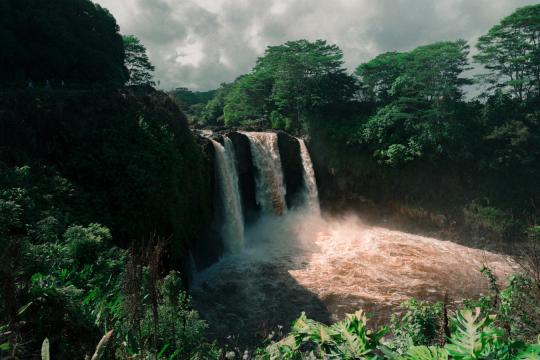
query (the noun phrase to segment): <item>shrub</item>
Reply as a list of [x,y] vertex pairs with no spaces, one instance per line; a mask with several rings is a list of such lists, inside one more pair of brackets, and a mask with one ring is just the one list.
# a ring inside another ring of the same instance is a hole
[[481,202],[473,201],[464,208],[464,216],[465,224],[474,231],[483,235],[493,236],[496,238],[501,240],[509,238],[516,230],[519,226],[512,216],[504,211],[488,204],[482,204]]
[[93,262],[97,259],[99,251],[103,249],[105,245],[109,243],[111,239],[110,231],[106,227],[93,223],[87,227],[83,227],[78,225],[69,227],[64,234],[64,240],[68,245],[72,256],[79,264],[89,264]]
[[388,345],[400,353],[404,353],[410,346],[427,345],[434,345],[445,333],[441,334],[442,320],[444,308],[443,303],[439,302],[432,304],[427,302],[411,299],[400,306],[405,311],[401,314],[392,316],[390,329],[393,336],[393,341]]

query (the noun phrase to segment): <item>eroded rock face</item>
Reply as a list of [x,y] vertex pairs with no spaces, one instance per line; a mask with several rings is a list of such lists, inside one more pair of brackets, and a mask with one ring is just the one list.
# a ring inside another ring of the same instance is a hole
[[[213,220],[201,235],[199,239],[192,244],[192,252],[197,270],[201,270],[217,262],[224,251],[224,245],[220,230],[222,226],[221,219],[219,215],[219,209],[215,201],[212,201]],[[205,158],[205,164],[208,166],[210,175],[215,173],[215,157],[214,148],[210,140],[202,136],[195,137],[198,144],[202,150]],[[210,179],[212,192],[211,199],[216,199],[216,195],[219,191],[217,182],[214,175]]]
[[282,131],[278,132],[278,145],[280,154],[286,189],[286,202],[289,209],[299,204],[300,194],[303,189],[303,167],[300,152],[300,144],[296,138]]
[[239,179],[243,213],[245,222],[249,224],[254,222],[259,217],[260,209],[257,204],[256,199],[255,169],[253,164],[249,140],[247,136],[238,132],[234,131],[227,134],[233,143],[237,165],[238,177]]

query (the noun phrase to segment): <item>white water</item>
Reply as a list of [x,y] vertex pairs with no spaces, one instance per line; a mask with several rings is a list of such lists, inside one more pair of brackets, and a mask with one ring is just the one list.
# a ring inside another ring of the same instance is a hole
[[256,182],[256,201],[261,206],[262,212],[268,214],[273,213],[281,216],[286,212],[287,208],[285,200],[286,189],[284,184],[281,161],[278,145],[277,133],[268,132],[243,132],[249,139],[253,163],[257,169],[255,178]]
[[483,265],[489,266],[501,280],[514,271],[516,267],[510,258],[487,251],[470,248],[450,242],[364,224],[358,217],[325,218],[301,209],[290,210],[286,217],[267,216],[246,231],[248,246],[242,254],[226,257],[198,275],[192,290],[194,305],[210,323],[210,338],[224,339],[228,336],[238,334],[242,344],[256,344],[266,335],[280,324],[286,328],[304,311],[312,318],[329,323],[343,318],[345,314],[361,309],[369,312],[373,326],[387,324],[392,313],[398,310],[400,303],[409,299],[442,300],[447,292],[450,301],[477,297],[488,292],[488,283],[479,271]]
[[227,137],[223,137],[225,146],[216,141],[212,140],[215,151],[216,161],[220,186],[219,187],[223,206],[224,218],[224,223],[222,233],[224,240],[225,250],[229,253],[238,253],[244,248],[244,223],[240,195],[238,178],[232,141]]
[[306,206],[309,210],[313,211],[318,214],[320,212],[320,208],[318,196],[318,192],[314,169],[313,166],[310,155],[304,141],[302,139],[298,139],[300,146],[300,154],[302,159],[303,169],[303,177],[305,189]]

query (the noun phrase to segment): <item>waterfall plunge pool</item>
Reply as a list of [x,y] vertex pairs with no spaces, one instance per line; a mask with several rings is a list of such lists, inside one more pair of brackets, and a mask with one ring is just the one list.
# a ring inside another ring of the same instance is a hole
[[310,318],[329,323],[343,318],[344,314],[362,308],[370,314],[372,326],[381,325],[388,322],[392,312],[398,309],[400,303],[413,297],[426,300],[442,300],[446,292],[451,302],[466,298],[475,298],[488,292],[488,283],[479,271],[484,266],[490,267],[499,278],[503,279],[517,268],[514,262],[508,257],[481,250],[470,248],[450,242],[367,225],[354,215],[338,218],[325,218],[315,211],[303,208],[289,211],[286,217],[266,216],[253,226],[246,229],[246,248],[239,253],[224,256],[220,261],[196,276],[192,292],[194,304],[209,324],[209,337],[224,343],[229,336],[235,337],[240,345],[255,346],[271,332],[281,325],[287,330],[291,323],[304,310]]

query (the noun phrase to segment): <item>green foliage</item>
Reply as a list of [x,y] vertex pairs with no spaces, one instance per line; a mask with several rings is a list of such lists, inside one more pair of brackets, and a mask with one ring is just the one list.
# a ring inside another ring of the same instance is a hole
[[413,360],[445,360],[449,359],[462,360],[487,359],[507,360],[526,359],[536,359],[540,353],[540,346],[536,344],[526,344],[520,341],[514,341],[505,337],[503,330],[494,325],[494,316],[482,316],[479,308],[474,311],[468,310],[458,310],[453,320],[453,329],[448,342],[444,347],[411,344],[407,348],[397,351],[392,349],[392,342],[384,342],[381,337],[386,333],[385,329],[374,332],[367,330],[366,326],[367,320],[361,311],[353,315],[348,315],[346,319],[331,326],[327,326],[309,319],[303,314],[294,323],[290,334],[283,339],[257,351],[255,359],[380,359]]
[[202,112],[202,123],[211,125],[224,124],[224,112],[225,100],[228,93],[231,87],[231,84],[223,83],[215,92],[215,96],[207,102]]
[[469,84],[470,80],[459,77],[468,67],[467,62],[468,46],[466,42],[462,40],[451,42],[441,42],[419,47],[409,52],[400,53],[394,52],[382,54],[370,61],[359,66],[356,71],[366,95],[374,100],[386,103],[400,95],[404,88],[415,89],[416,96],[425,100],[437,103],[450,100],[459,100],[462,95],[461,85]]
[[496,234],[502,238],[512,225],[512,220],[510,216],[503,211],[494,207],[487,205],[482,205],[482,203],[472,201],[464,210],[464,215],[466,224],[471,227],[477,230],[490,231]]
[[387,345],[399,353],[405,353],[411,346],[426,345],[435,345],[440,339],[441,322],[443,315],[443,304],[439,302],[434,304],[412,299],[400,305],[404,311],[400,316],[393,315],[390,330],[393,336],[391,342]]
[[50,360],[50,355],[49,340],[46,338],[45,338],[42,345],[41,352],[41,359],[44,360]]
[[44,85],[47,80],[54,85],[59,85],[62,80],[67,86],[85,86],[96,84],[107,84],[122,85],[127,78],[127,72],[124,66],[124,50],[118,26],[112,15],[105,9],[89,0],[60,0],[50,1],[28,0],[5,0],[0,3],[0,41],[3,45],[3,50],[0,55],[0,84],[26,86],[27,80]]
[[399,358],[405,360],[448,360],[448,352],[446,349],[442,349],[434,346],[414,346],[409,349],[405,355]]
[[274,128],[289,129],[302,128],[306,116],[316,109],[345,103],[351,99],[356,88],[355,80],[346,73],[343,64],[343,53],[336,45],[330,45],[322,40],[312,42],[302,40],[288,42],[282,45],[268,47],[264,55],[260,58],[252,71],[236,80],[225,99],[224,114],[226,124],[234,125],[246,120],[266,119]]
[[511,336],[519,340],[526,340],[530,341],[536,338],[540,332],[540,301],[538,283],[528,276],[520,275],[515,275],[510,277],[508,286],[500,292],[499,321],[508,329]]
[[242,76],[235,81],[225,98],[225,104],[223,109],[224,121],[226,125],[237,125],[246,120],[256,120],[263,117],[267,107],[268,95],[271,91],[272,85],[272,79],[268,73],[260,71],[253,71],[252,73]]
[[[42,164],[50,164],[59,176],[46,176],[49,182],[69,180],[69,184],[51,184],[47,187],[62,189],[65,194],[57,205],[50,207],[47,214],[31,214],[38,221],[53,215],[62,225],[98,223],[108,226],[116,243],[126,246],[133,241],[140,241],[154,233],[163,238],[171,238],[171,262],[179,263],[189,243],[197,239],[201,230],[212,214],[211,206],[212,194],[210,169],[188,128],[187,120],[167,95],[149,88],[130,88],[121,90],[109,90],[60,95],[46,94],[35,98],[32,94],[4,96],[0,100],[0,107],[12,109],[3,118],[6,133],[14,134],[1,143],[3,158],[15,164],[31,164],[33,172],[38,172]],[[53,190],[34,196],[41,203],[47,202],[47,194],[55,194]],[[62,116],[56,113],[58,101],[62,103]]]
[[72,226],[67,229],[63,237],[69,248],[70,254],[75,260],[81,264],[90,264],[96,261],[97,258],[100,251],[106,247],[111,240],[110,230],[97,224],[91,224],[87,227],[77,226]]
[[[203,340],[204,332],[207,327],[205,322],[199,319],[197,311],[193,310],[190,304],[190,299],[184,290],[179,274],[171,271],[158,285],[159,296],[156,320],[148,297],[142,300],[142,315],[140,325],[134,325],[128,313],[124,310],[115,328],[118,347],[115,354],[120,358],[152,358],[153,354],[160,354],[159,359],[206,359],[217,358],[214,347]],[[142,294],[149,294],[148,283],[142,283]],[[157,343],[153,342],[157,339]]]
[[512,96],[522,100],[534,98],[540,96],[540,44],[538,40],[540,36],[540,5],[536,4],[520,8],[510,15],[502,19],[500,23],[491,28],[488,33],[480,38],[477,45],[479,52],[474,59],[490,71],[482,77],[491,87],[511,92]]
[[218,90],[202,91],[192,91],[186,88],[177,88],[169,93],[170,95],[180,108],[187,116],[190,123],[193,123],[209,125],[216,125],[219,120],[223,123],[223,99],[228,85],[223,83]]
[[379,160],[381,164],[396,165],[422,158],[436,159],[451,152],[452,143],[462,127],[454,121],[455,115],[451,105],[462,98],[462,86],[469,83],[468,79],[459,77],[467,67],[468,45],[462,39],[454,42],[442,42],[420,47],[405,53],[387,53],[379,56],[373,60],[358,67],[356,72],[359,77],[368,98],[381,103],[382,107],[365,123],[357,134],[358,140],[371,150],[375,159]]
[[[294,322],[290,335],[282,340],[272,344],[263,350],[259,350],[257,359],[302,359],[304,351],[315,358],[342,359],[373,359],[377,358],[374,351],[387,331],[383,329],[375,332],[368,331],[366,327],[367,319],[363,311],[359,311],[354,314],[348,314],[345,319],[330,326],[308,319],[304,313]],[[307,348],[313,348],[313,350],[303,350]]]
[[[166,95],[149,89],[136,88],[131,90],[89,92],[61,95],[2,97],[0,107],[9,111],[3,113],[4,129],[11,134],[9,140],[2,137],[0,171],[0,242],[3,248],[0,258],[0,317],[8,329],[0,333],[0,344],[11,344],[7,350],[10,355],[23,358],[39,354],[41,343],[45,337],[49,338],[52,358],[83,358],[94,353],[100,338],[123,321],[122,279],[126,263],[126,251],[115,247],[146,238],[153,233],[170,239],[166,259],[178,266],[187,246],[201,232],[197,224],[205,224],[210,213],[208,202],[212,193],[205,188],[207,180],[205,163],[182,115]],[[159,335],[169,344],[168,357],[176,351],[189,352],[206,344],[200,337],[204,327],[186,301],[179,312],[164,303],[159,306],[164,316],[160,324],[168,331]],[[107,352],[113,353],[121,345],[111,340]],[[175,339],[168,337],[171,325],[178,329]],[[140,295],[148,299],[149,289]],[[1,349],[0,358],[9,355]],[[149,320],[145,312],[144,317],[147,325]],[[4,333],[10,333],[5,342]]]
[[155,68],[151,63],[146,52],[146,49],[139,39],[133,35],[125,35],[122,37],[124,46],[125,56],[124,62],[129,74],[129,79],[126,85],[145,85],[154,86],[153,76],[152,74]]

